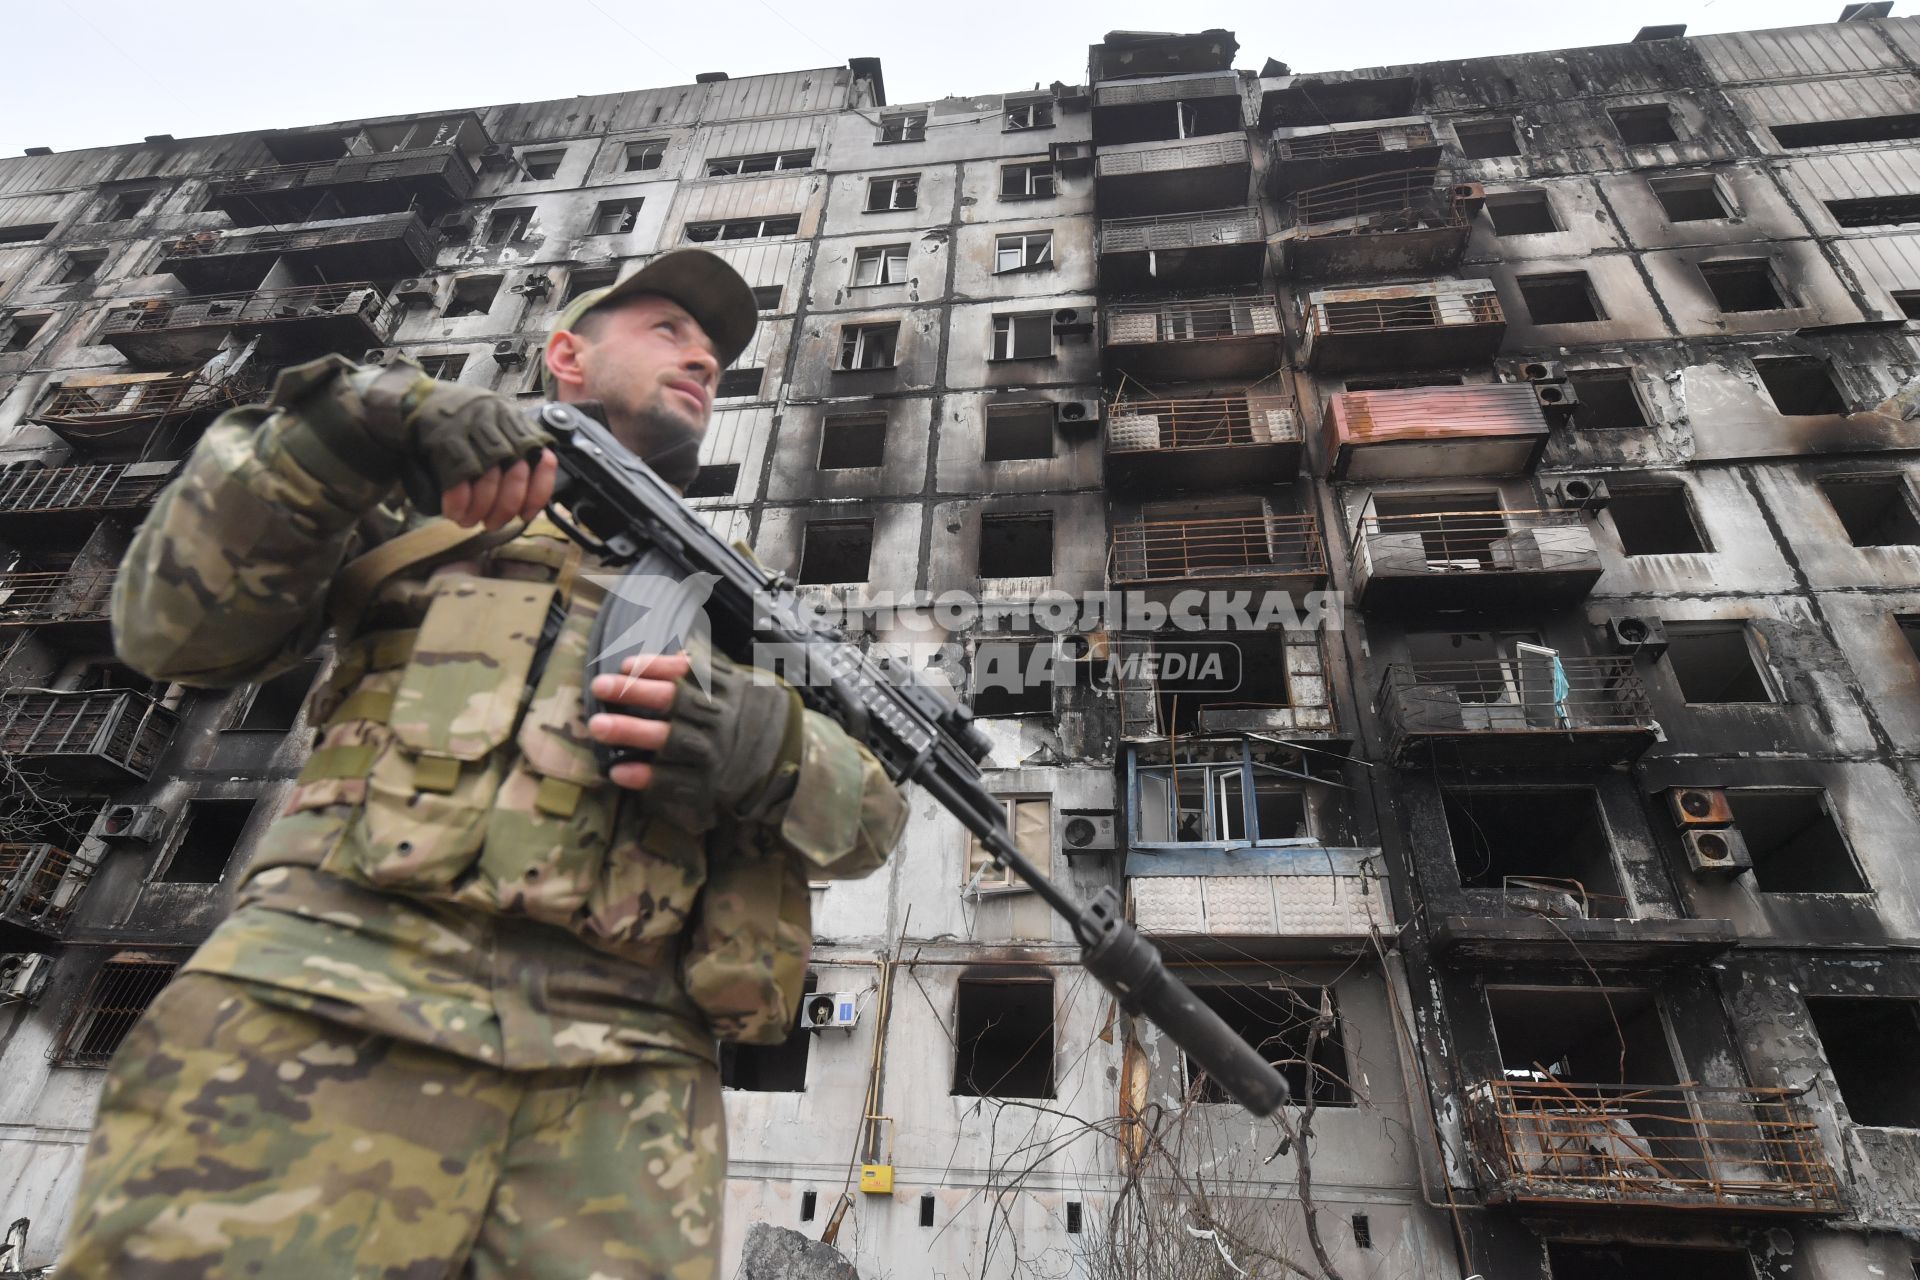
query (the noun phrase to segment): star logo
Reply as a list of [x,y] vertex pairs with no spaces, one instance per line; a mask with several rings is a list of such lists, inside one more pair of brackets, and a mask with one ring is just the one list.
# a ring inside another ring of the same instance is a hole
[[627,657],[689,652],[693,660],[691,675],[703,693],[711,693],[711,625],[705,607],[720,576],[709,573],[693,573],[684,578],[635,571],[624,575],[586,575],[587,580],[607,591],[594,636],[600,640],[597,652],[589,655],[591,668],[616,672]]

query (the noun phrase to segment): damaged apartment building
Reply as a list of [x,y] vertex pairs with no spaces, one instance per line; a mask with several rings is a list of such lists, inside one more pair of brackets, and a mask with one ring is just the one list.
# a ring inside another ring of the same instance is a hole
[[[1874,3],[1820,26],[1692,38],[1670,26],[1592,48],[1309,75],[1243,58],[1232,33],[1109,33],[1034,90],[890,104],[878,61],[595,97],[0,159],[0,1222],[0,1274],[53,1261],[106,1062],[134,1019],[213,924],[307,751],[303,700],[326,658],[230,693],[152,684],[112,659],[107,594],[132,528],[214,415],[260,397],[278,367],[326,352],[415,359],[439,377],[536,401],[541,338],[567,300],[686,243],[723,253],[757,290],[762,325],[723,383],[692,502],[825,605],[909,591],[977,597],[942,662],[995,744],[989,771],[1022,847],[1078,898],[1120,886],[1132,917],[1206,1002],[1288,1074],[1296,1102],[1256,1122],[1085,975],[1069,932],[924,795],[888,869],[812,893],[816,947],[801,1027],[779,1047],[729,1049],[728,1269],[758,1222],[831,1241],[863,1275],[1778,1280],[1913,1277],[1920,1252],[1920,693],[1920,397],[1920,24]],[[1038,624],[1035,600],[1123,590],[1163,604],[1192,589],[1336,595],[1343,608],[1256,630]]]

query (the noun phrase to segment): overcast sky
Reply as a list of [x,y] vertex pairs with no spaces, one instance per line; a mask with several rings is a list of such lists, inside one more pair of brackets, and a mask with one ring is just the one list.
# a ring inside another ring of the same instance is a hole
[[1826,22],[1838,16],[1843,0],[1183,0],[901,2],[818,0],[419,0],[0,0],[0,28],[11,51],[0,85],[0,157],[37,145],[64,150],[137,141],[149,134],[192,136],[688,83],[697,72],[723,71],[735,76],[840,64],[860,55],[882,58],[889,101],[907,102],[1084,80],[1087,46],[1109,29],[1231,28],[1241,42],[1237,66],[1256,70],[1271,56],[1305,72],[1625,41],[1642,25],[1685,22],[1691,34]]

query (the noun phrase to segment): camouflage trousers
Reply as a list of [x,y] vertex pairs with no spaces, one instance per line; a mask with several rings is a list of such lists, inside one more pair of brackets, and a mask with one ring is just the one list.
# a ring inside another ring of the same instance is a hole
[[510,1072],[263,1002],[241,982],[190,972],[169,985],[124,1043],[110,1069],[58,1275],[63,1280],[224,1280],[237,1277],[532,1280],[709,1280],[716,1272],[726,1152],[720,1081],[713,1066],[698,1062]]

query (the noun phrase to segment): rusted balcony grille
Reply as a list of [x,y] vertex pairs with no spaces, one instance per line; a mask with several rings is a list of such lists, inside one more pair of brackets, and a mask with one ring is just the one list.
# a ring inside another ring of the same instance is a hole
[[[1525,508],[1519,509],[1364,516],[1359,522],[1355,548],[1356,559],[1365,550],[1375,572],[1454,573],[1493,573],[1523,570],[1547,571],[1588,566],[1595,562],[1595,553],[1579,512]],[[1516,555],[1516,536],[1533,530],[1535,536],[1525,540],[1528,555]],[[1574,535],[1555,535],[1556,530],[1575,530]]]
[[1232,340],[1267,336],[1276,337],[1281,333],[1278,310],[1272,294],[1236,298],[1216,298],[1113,305],[1107,308],[1107,342],[1111,345]]
[[1629,656],[1568,657],[1543,650],[1539,655],[1392,665],[1387,669],[1381,688],[1382,713],[1394,735],[1468,732],[1535,733],[1580,729],[1637,729],[1652,725],[1652,705]]
[[1114,527],[1109,570],[1114,582],[1148,582],[1190,579],[1280,576],[1323,576],[1326,572],[1324,547],[1317,519],[1311,514],[1130,522]]
[[37,626],[58,622],[103,622],[109,619],[111,587],[117,571],[105,569],[86,573],[33,571],[0,573],[0,629]]
[[1280,161],[1304,161],[1375,155],[1437,145],[1432,127],[1423,123],[1370,129],[1338,130],[1332,132],[1274,139],[1273,156]]
[[1179,142],[1100,150],[1097,155],[1097,176],[1104,178],[1123,177],[1193,169],[1249,165],[1251,161],[1250,145],[1245,137],[1224,137],[1205,141]]
[[130,509],[147,505],[172,476],[158,473],[149,467],[135,469],[131,475],[126,464],[57,468],[19,468],[0,473],[0,514],[46,513]]
[[309,163],[282,165],[218,176],[209,181],[209,194],[213,197],[367,182],[377,182],[412,177],[437,176],[454,167],[465,176],[471,172],[454,147],[438,146],[407,151],[385,152]]
[[282,230],[262,231],[239,230],[198,232],[162,243],[162,259],[182,259],[236,254],[257,255],[306,251],[331,246],[401,239],[413,242],[423,253],[430,253],[432,237],[416,214],[402,213],[361,219],[336,225],[305,226]]
[[107,313],[100,330],[101,335],[242,326],[250,327],[330,317],[360,316],[375,329],[388,317],[388,306],[377,285],[363,282],[272,290],[246,291],[179,298],[155,298],[112,308]]
[[1280,394],[1204,399],[1120,401],[1108,409],[1108,447],[1114,452],[1137,452],[1182,449],[1209,449],[1277,443],[1297,443],[1302,437],[1293,398]]
[[104,1067],[151,1002],[170,981],[179,964],[136,953],[123,953],[102,967],[49,1050],[48,1057],[59,1065],[78,1067]]
[[203,411],[220,411],[250,400],[259,389],[247,381],[233,380],[206,382],[196,373],[170,375],[72,379],[57,388],[44,406],[30,416],[31,421],[55,427],[90,428],[121,426]]
[[1484,1081],[1471,1091],[1471,1111],[1479,1156],[1491,1177],[1494,1197],[1502,1200],[1642,1205],[1694,1209],[1748,1209],[1773,1212],[1836,1213],[1844,1207],[1815,1123],[1796,1091],[1778,1088],[1575,1084],[1549,1081]]
[[1355,178],[1301,191],[1295,197],[1295,221],[1310,235],[1376,234],[1398,230],[1465,225],[1466,216],[1453,188],[1440,186],[1438,169],[1426,167]]
[[30,767],[52,768],[64,764],[106,763],[138,778],[147,778],[176,728],[176,714],[145,696],[121,689],[103,691],[0,694],[0,755],[14,757]]
[[[1458,323],[1477,325],[1504,324],[1504,316],[1496,293],[1487,292],[1462,295],[1367,298],[1322,302],[1311,307],[1318,331],[1325,334],[1359,334],[1430,329]],[[1453,309],[1462,309],[1458,316],[1446,314]]]
[[0,919],[56,936],[62,932],[92,874],[93,865],[52,844],[0,844]]
[[1104,220],[1100,225],[1099,250],[1102,254],[1178,250],[1259,242],[1263,238],[1260,216],[1254,209],[1240,208],[1204,212],[1172,214]]

